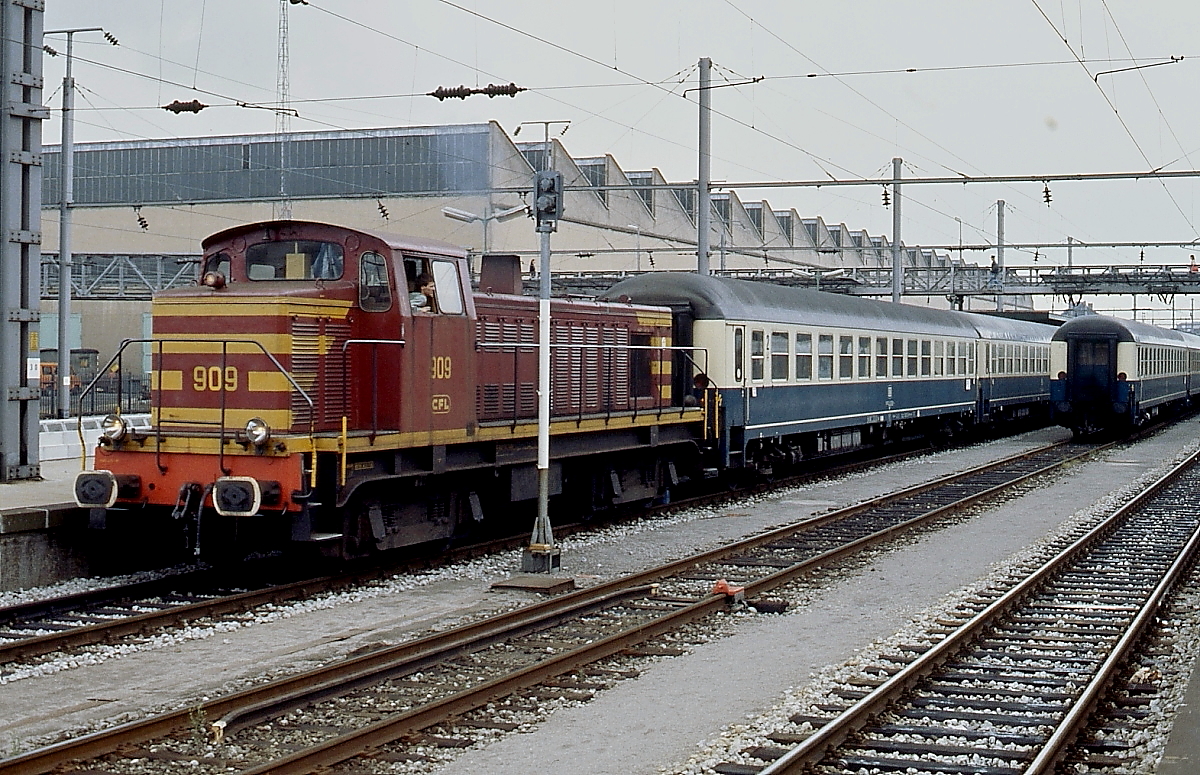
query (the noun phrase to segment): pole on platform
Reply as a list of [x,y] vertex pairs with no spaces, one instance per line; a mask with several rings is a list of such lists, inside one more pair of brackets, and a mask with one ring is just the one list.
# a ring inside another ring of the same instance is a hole
[[73,202],[73,118],[74,85],[72,72],[73,54],[73,35],[75,30],[67,31],[66,60],[62,99],[60,170],[59,275],[57,331],[58,352],[57,389],[58,418],[68,418],[71,413],[70,397],[71,367],[69,331],[72,291],[71,209]]
[[[561,552],[554,541],[549,514],[550,471],[551,350],[550,346],[551,330],[550,305],[551,301],[550,250],[550,236],[563,212],[563,185],[561,173],[546,169],[536,173],[534,179],[534,213],[540,238],[538,368],[537,470],[538,482],[537,514],[529,545],[522,554],[522,572],[549,573],[561,567]],[[549,144],[547,137],[547,165]]]
[[893,211],[892,260],[892,302],[900,304],[903,288],[903,269],[901,245],[901,188],[900,183],[902,168],[902,158],[893,158],[893,199],[892,203]]
[[996,278],[999,285],[996,305],[998,311],[1003,311],[1005,304],[1005,299],[1003,292],[1005,278],[1004,259],[1004,232],[1005,200],[997,200],[997,266],[998,270]]
[[711,178],[711,71],[712,63],[710,58],[700,58],[699,63],[699,155],[697,189],[697,273],[701,275],[710,275],[709,261],[711,200],[710,188]]

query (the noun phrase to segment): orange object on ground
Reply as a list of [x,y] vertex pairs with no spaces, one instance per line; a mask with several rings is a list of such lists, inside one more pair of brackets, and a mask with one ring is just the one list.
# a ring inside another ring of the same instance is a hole
[[711,594],[721,594],[736,599],[742,599],[744,595],[745,586],[731,586],[726,579],[719,579],[711,590]]

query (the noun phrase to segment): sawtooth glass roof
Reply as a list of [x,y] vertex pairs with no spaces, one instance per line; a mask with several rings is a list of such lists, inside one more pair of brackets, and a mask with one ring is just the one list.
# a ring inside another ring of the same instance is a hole
[[[271,135],[230,136],[112,143],[78,144],[75,148],[74,203],[79,206],[175,204],[201,202],[277,199],[281,191],[281,154],[286,154],[287,171],[282,184],[290,198],[312,198],[479,191],[489,188],[489,125],[473,125],[382,129],[291,134],[285,145]],[[43,204],[49,206],[59,201],[59,149],[53,145],[44,151]]]

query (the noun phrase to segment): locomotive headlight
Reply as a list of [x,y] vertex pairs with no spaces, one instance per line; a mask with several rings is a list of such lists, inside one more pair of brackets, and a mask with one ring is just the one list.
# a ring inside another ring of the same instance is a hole
[[119,441],[124,438],[128,431],[128,427],[124,419],[118,415],[114,414],[109,414],[103,418],[100,424],[101,433],[104,438],[114,442]]
[[245,426],[245,430],[247,438],[251,443],[257,446],[261,446],[267,443],[271,436],[271,431],[269,426],[265,420],[256,417],[249,420]]

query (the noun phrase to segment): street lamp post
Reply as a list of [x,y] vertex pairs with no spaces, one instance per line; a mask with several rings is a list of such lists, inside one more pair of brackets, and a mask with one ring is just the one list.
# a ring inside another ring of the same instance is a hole
[[[71,309],[72,257],[71,234],[71,209],[73,202],[73,121],[72,117],[74,84],[72,72],[73,56],[73,37],[75,33],[92,32],[104,32],[102,27],[91,27],[44,31],[43,35],[66,34],[67,38],[65,74],[63,81],[60,175],[59,281],[57,336],[58,359],[57,386],[58,417],[65,418],[70,416],[71,363],[70,358],[69,325]],[[105,37],[115,45],[115,38],[105,32]]]
[[523,204],[499,210],[493,210],[486,215],[482,215],[452,207],[442,207],[442,214],[448,218],[467,223],[480,222],[483,228],[481,255],[487,255],[490,251],[490,244],[489,227],[492,222],[503,222],[528,212],[528,207]]

